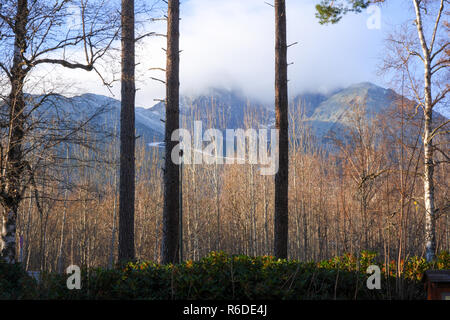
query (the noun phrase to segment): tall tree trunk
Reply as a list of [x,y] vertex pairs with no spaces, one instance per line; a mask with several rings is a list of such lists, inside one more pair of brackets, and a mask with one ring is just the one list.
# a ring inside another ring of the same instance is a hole
[[7,158],[5,162],[5,167],[2,176],[5,177],[5,184],[2,188],[2,203],[5,209],[2,219],[2,228],[0,244],[1,252],[1,257],[8,263],[16,263],[16,223],[18,210],[22,197],[22,177],[25,170],[25,162],[23,158],[24,128],[25,121],[24,116],[25,101],[24,97],[23,88],[27,72],[24,67],[24,61],[22,56],[22,52],[26,51],[27,46],[26,39],[26,28],[28,16],[28,4],[26,0],[19,0],[17,3],[17,10],[15,19],[14,30],[15,37],[13,61],[11,72],[11,89],[8,102],[9,106],[9,126]]
[[135,38],[134,0],[122,0],[122,61],[121,114],[120,137],[120,167],[119,224],[119,262],[134,260],[135,256],[134,235],[135,184]]
[[287,76],[287,53],[286,30],[286,11],[285,0],[275,0],[275,7],[276,31],[276,43],[275,58],[276,62],[275,71],[275,100],[276,122],[276,127],[279,131],[279,168],[275,178],[275,199],[274,244],[274,253],[277,258],[287,258],[288,254],[288,158],[288,152],[289,148],[288,141],[288,99]]
[[434,174],[433,147],[433,139],[432,134],[433,130],[432,115],[433,107],[431,81],[432,72],[431,69],[431,53],[426,42],[423,27],[420,4],[418,0],[413,0],[416,16],[416,26],[423,54],[424,72],[424,95],[425,99],[424,104],[424,132],[423,136],[424,152],[424,187],[425,221],[425,238],[426,260],[430,262],[435,259],[436,242],[435,229],[435,210],[434,187],[433,172]]
[[179,0],[168,0],[167,37],[167,51],[166,74],[166,97],[165,152],[164,191],[163,230],[162,255],[162,263],[175,263],[179,261],[178,253],[179,231],[179,166],[172,161],[172,151],[178,142],[171,140],[172,133],[179,128]]

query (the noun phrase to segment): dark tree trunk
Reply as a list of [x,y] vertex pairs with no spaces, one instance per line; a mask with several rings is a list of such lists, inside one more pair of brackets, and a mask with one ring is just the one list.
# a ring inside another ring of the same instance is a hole
[[120,185],[119,216],[119,262],[131,261],[135,258],[134,235],[135,184],[135,61],[134,0],[122,0],[122,61],[121,114],[120,137]]
[[1,252],[1,257],[8,263],[16,263],[16,224],[18,208],[22,199],[22,194],[24,190],[22,184],[22,180],[26,165],[23,153],[23,147],[25,131],[24,127],[25,121],[24,114],[25,102],[23,88],[27,71],[23,68],[24,62],[21,52],[25,52],[27,47],[26,36],[26,28],[28,16],[28,2],[24,0],[17,1],[17,11],[15,19],[14,30],[15,37],[13,63],[11,70],[11,89],[8,102],[9,112],[9,132],[7,146],[7,159],[5,165],[5,172],[1,174],[4,179],[4,184],[1,188],[2,197],[2,203],[5,209],[2,219],[0,246]]
[[165,152],[164,192],[163,231],[162,254],[162,263],[175,263],[179,261],[178,253],[179,231],[179,166],[173,162],[171,157],[173,149],[178,142],[171,140],[172,133],[179,128],[179,0],[168,0],[167,49],[166,78],[166,108],[165,141],[166,145]]
[[275,177],[275,194],[274,239],[274,255],[279,258],[287,258],[288,254],[288,151],[289,147],[288,142],[288,99],[287,76],[287,54],[286,31],[286,8],[284,0],[275,0],[275,7],[276,30],[275,71],[275,99],[276,121],[276,127],[279,131],[279,169]]

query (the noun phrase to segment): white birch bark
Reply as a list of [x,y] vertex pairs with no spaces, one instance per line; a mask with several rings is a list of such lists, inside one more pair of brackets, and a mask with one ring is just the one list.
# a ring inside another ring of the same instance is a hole
[[2,215],[1,237],[0,240],[1,255],[6,263],[12,264],[16,263],[15,253],[15,249],[16,242],[15,244],[16,225],[15,216],[14,212],[10,211],[6,216]]
[[438,15],[431,42],[430,47],[428,47],[424,34],[421,10],[419,0],[413,0],[415,10],[417,31],[423,55],[422,59],[424,66],[424,129],[423,139],[424,149],[424,196],[425,218],[425,238],[426,260],[430,261],[434,260],[436,247],[435,226],[435,202],[433,172],[434,171],[433,150],[433,138],[432,136],[433,128],[432,116],[433,104],[431,82],[432,71],[431,64],[431,57],[435,36],[438,26],[440,17],[443,7],[443,1],[441,1],[441,8]]

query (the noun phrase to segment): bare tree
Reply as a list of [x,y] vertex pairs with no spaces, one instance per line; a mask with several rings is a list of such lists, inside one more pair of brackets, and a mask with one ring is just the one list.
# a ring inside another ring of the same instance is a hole
[[[444,102],[450,89],[448,82],[449,54],[449,42],[445,35],[448,31],[448,23],[444,21],[446,13],[445,8],[446,1],[432,2],[413,0],[415,17],[413,22],[416,30],[412,30],[409,25],[405,25],[399,33],[388,38],[388,54],[385,60],[384,69],[398,71],[405,75],[408,80],[411,97],[416,102],[416,112],[421,108],[424,122],[422,138],[423,146],[423,174],[425,225],[425,252],[427,261],[435,260],[436,244],[436,217],[434,169],[436,165],[435,152],[439,152],[448,160],[446,152],[435,143],[437,135],[444,133],[449,123],[449,119],[437,124],[433,118],[435,107]],[[418,64],[423,64],[423,73],[416,74],[414,70]]]
[[[416,28],[416,35],[410,34],[409,25],[405,27],[401,34],[390,38],[391,48],[395,57],[386,62],[387,69],[400,70],[406,71],[409,79],[413,98],[417,103],[417,107],[422,109],[424,117],[423,141],[424,161],[424,172],[423,176],[424,190],[425,228],[425,248],[427,261],[434,261],[436,248],[435,223],[436,219],[434,175],[434,169],[435,165],[434,154],[436,150],[444,154],[444,157],[448,160],[448,155],[442,150],[433,145],[433,139],[449,122],[448,120],[440,124],[433,123],[433,109],[445,100],[450,88],[448,81],[449,55],[449,43],[448,39],[449,23],[443,19],[449,14],[444,10],[448,1],[444,0],[436,1],[412,0],[414,11],[414,18],[413,23]],[[384,2],[384,0],[377,0],[356,2],[349,0],[345,0],[353,6],[347,6],[328,0],[323,0],[321,5],[317,6],[317,16],[321,23],[337,23],[344,14],[351,11],[359,12],[371,3]],[[419,79],[412,73],[418,62],[423,64],[423,78]]]
[[179,166],[172,161],[172,152],[177,142],[171,139],[173,132],[179,128],[179,5],[179,0],[168,0],[167,28],[167,51],[166,74],[166,109],[165,132],[165,156],[164,179],[164,201],[163,224],[162,259],[162,263],[174,263],[179,261],[178,253],[179,233],[179,187]]
[[375,195],[378,181],[381,175],[385,174],[388,170],[383,162],[382,154],[377,147],[377,140],[379,140],[379,131],[374,120],[369,121],[365,101],[354,102],[348,106],[349,112],[348,119],[351,126],[345,132],[345,138],[337,138],[334,133],[331,133],[331,139],[339,149],[342,156],[342,162],[349,164],[349,175],[356,186],[355,197],[359,203],[360,220],[362,218],[361,228],[364,232],[364,241],[361,240],[362,246],[365,250],[370,249],[369,240],[372,219],[370,219],[369,212],[370,203]]
[[[115,14],[104,11],[104,3],[95,4],[80,2],[80,17],[82,22],[79,29],[64,28],[70,1],[58,1],[50,3],[46,1],[29,1],[25,0],[9,1],[5,0],[0,2],[0,30],[2,45],[2,59],[0,63],[0,70],[9,80],[8,86],[9,94],[3,99],[1,128],[5,135],[1,147],[1,175],[0,200],[5,210],[2,219],[3,230],[0,243],[2,249],[1,256],[8,262],[13,263],[17,260],[15,256],[16,242],[16,222],[18,210],[25,191],[31,180],[36,167],[27,162],[27,153],[37,146],[29,147],[26,143],[27,135],[34,129],[29,120],[34,113],[45,102],[49,95],[46,95],[37,102],[25,95],[26,80],[37,65],[52,64],[72,69],[80,69],[88,71],[96,70],[95,63],[105,55],[116,37],[118,31]],[[66,52],[76,48],[83,48],[85,61],[81,62],[67,58]]]
[[274,244],[274,255],[280,258],[288,258],[288,179],[289,149],[288,126],[288,113],[287,62],[286,18],[286,6],[284,0],[275,0],[275,26],[276,30],[275,67],[275,97],[276,127],[279,131],[279,140],[278,145],[279,151],[278,155],[279,159],[279,169],[275,176],[275,199]]
[[[424,130],[423,135],[424,157],[424,191],[425,213],[425,239],[426,257],[427,261],[431,261],[435,259],[436,244],[435,225],[435,188],[433,175],[434,173],[434,157],[433,138],[441,126],[433,126],[433,109],[440,101],[444,99],[450,89],[450,84],[446,83],[443,89],[433,85],[432,78],[436,76],[436,72],[448,70],[449,66],[448,47],[450,43],[448,38],[441,43],[435,43],[437,34],[441,26],[441,20],[445,4],[449,1],[441,0],[439,8],[437,12],[431,37],[426,39],[423,22],[423,15],[428,15],[431,8],[427,8],[427,4],[425,1],[413,0],[416,17],[415,23],[422,53],[417,55],[423,63],[424,71],[423,89],[421,93],[416,91],[418,102],[422,109],[424,114]],[[413,51],[411,54],[416,55]]]

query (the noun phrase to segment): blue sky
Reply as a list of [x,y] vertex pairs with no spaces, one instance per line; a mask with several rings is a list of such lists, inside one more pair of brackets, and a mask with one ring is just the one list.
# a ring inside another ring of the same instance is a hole
[[[211,87],[218,87],[242,90],[247,96],[266,102],[272,101],[274,93],[274,9],[261,0],[185,0],[181,4],[180,46],[182,50],[180,71],[181,75],[181,92],[187,94],[199,94]],[[314,5],[319,1],[307,0],[287,0],[288,43],[299,42],[289,50],[288,59],[293,63],[289,68],[289,89],[291,96],[306,91],[317,91],[324,92],[358,82],[369,81],[385,87],[391,86],[389,79],[376,75],[382,63],[385,39],[394,28],[412,17],[410,1],[394,0],[382,5],[379,10],[381,24],[379,29],[368,29],[367,21],[374,15],[374,11],[348,15],[337,25],[321,26],[316,19]],[[164,74],[158,71],[148,71],[149,68],[165,67],[165,57],[162,49],[165,45],[165,38],[148,38],[138,47],[138,81],[137,104],[146,107],[153,105],[155,99],[164,98],[164,84],[149,79],[151,77],[164,78]],[[80,71],[70,80],[74,82],[72,88],[79,93],[86,91],[109,95],[108,91],[100,85],[94,74],[87,74]],[[147,28],[161,33],[165,33],[165,21],[150,23]],[[119,97],[120,83],[113,88],[114,96]]]

